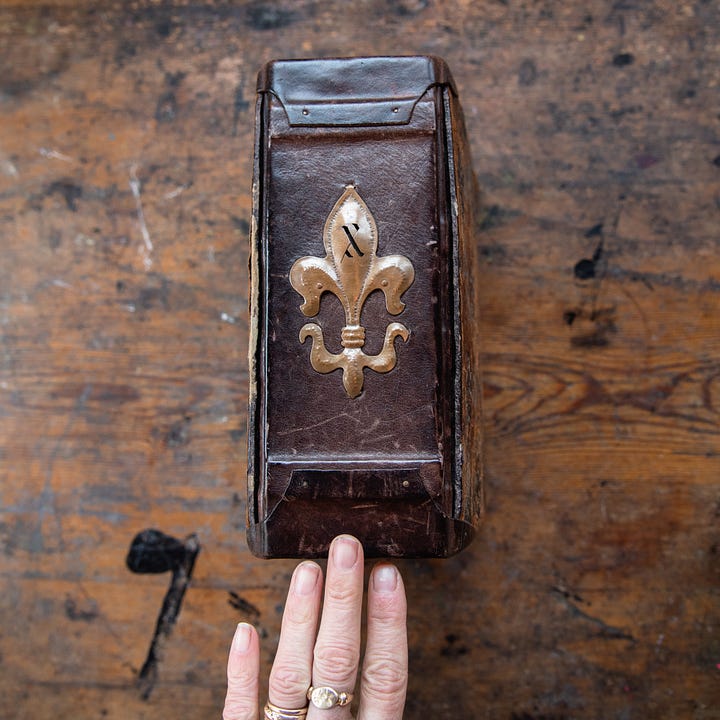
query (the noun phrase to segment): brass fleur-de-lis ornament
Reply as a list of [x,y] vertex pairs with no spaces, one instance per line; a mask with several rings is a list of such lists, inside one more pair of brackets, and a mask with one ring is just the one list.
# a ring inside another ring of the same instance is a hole
[[386,327],[383,349],[377,356],[366,355],[362,350],[365,340],[365,329],[359,322],[366,297],[377,288],[384,293],[387,310],[394,315],[401,313],[406,305],[399,299],[414,281],[414,269],[409,259],[401,255],[377,256],[378,234],[374,218],[353,185],[348,185],[332,209],[325,223],[323,237],[326,257],[307,256],[298,259],[292,266],[289,276],[291,286],[305,299],[300,309],[307,316],[312,317],[318,314],[321,295],[327,291],[334,293],[339,299],[345,311],[346,323],[341,332],[343,351],[339,354],[330,353],[325,346],[321,327],[315,323],[307,323],[300,329],[299,338],[302,344],[308,337],[312,337],[311,365],[319,373],[328,373],[339,368],[343,368],[343,384],[349,397],[354,398],[361,393],[363,385],[363,369],[367,367],[379,373],[387,373],[395,367],[397,359],[393,341],[399,336],[406,342],[411,332],[402,324],[394,321]]

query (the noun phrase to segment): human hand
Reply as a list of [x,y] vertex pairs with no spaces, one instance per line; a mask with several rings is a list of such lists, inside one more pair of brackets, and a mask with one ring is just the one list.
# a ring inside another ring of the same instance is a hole
[[[290,720],[296,718],[311,720],[351,720],[350,702],[327,709],[317,707],[307,699],[308,688],[330,687],[338,693],[353,694],[360,662],[360,635],[363,594],[363,552],[361,544],[348,534],[334,538],[329,554],[322,617],[318,628],[323,581],[321,568],[312,561],[301,562],[293,574],[283,617],[278,648],[269,678],[269,703],[263,712],[266,720]],[[372,570],[368,586],[367,621],[367,640],[359,691],[358,720],[401,720],[405,699],[408,669],[407,662],[406,602],[402,579],[393,564],[381,563]],[[259,639],[255,628],[242,622],[237,628],[230,650],[228,662],[228,688],[223,715],[223,720],[257,720],[258,714]]]

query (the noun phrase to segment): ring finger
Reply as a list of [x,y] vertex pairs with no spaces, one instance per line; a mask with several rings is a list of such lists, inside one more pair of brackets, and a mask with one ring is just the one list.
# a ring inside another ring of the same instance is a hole
[[[343,535],[333,541],[329,553],[323,611],[315,649],[312,673],[313,688],[328,687],[338,692],[352,693],[357,677],[359,660],[363,578],[363,553],[361,545],[354,537]],[[319,709],[311,701],[307,718],[311,720],[345,720],[350,717],[350,705],[336,706],[326,709]]]
[[322,574],[320,568],[316,563],[308,561],[302,563],[296,568],[292,578],[283,617],[281,632],[277,653],[270,673],[268,693],[270,702],[278,707],[290,710],[302,708],[307,705],[306,693],[311,680],[312,657],[319,612],[322,584]]

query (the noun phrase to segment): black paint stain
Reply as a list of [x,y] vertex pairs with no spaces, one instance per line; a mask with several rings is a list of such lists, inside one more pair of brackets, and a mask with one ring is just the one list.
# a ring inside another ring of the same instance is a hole
[[720,155],[717,155],[712,161],[714,166],[720,168]]
[[494,243],[496,244],[485,244],[477,246],[481,258],[489,264],[500,263],[506,260],[508,254],[506,248],[500,244]]
[[77,212],[77,200],[81,198],[83,193],[82,187],[66,179],[53,182],[49,185],[45,191],[45,195],[50,196],[54,194],[58,194],[62,196],[65,201],[67,208],[73,212]]
[[296,14],[291,11],[279,7],[274,3],[256,2],[247,8],[246,24],[253,29],[260,31],[278,29],[291,25],[296,19]]
[[[69,47],[55,52],[48,46],[45,59],[42,64],[46,68],[43,70],[33,69],[31,78],[22,77],[28,70],[31,64],[19,62],[5,62],[0,73],[0,101],[9,98],[20,98],[37,88],[41,88],[51,81],[59,77],[68,70],[71,64],[71,52]],[[49,9],[46,14],[50,17]]]
[[245,219],[232,215],[231,218],[234,227],[238,230],[244,235],[249,234],[250,228],[249,222]]
[[597,328],[592,332],[571,338],[571,343],[574,347],[583,348],[597,348],[609,346],[609,341],[608,332],[616,332],[616,328],[614,324],[609,328],[601,326]]
[[174,26],[173,21],[169,18],[163,18],[156,23],[154,28],[157,35],[163,38],[167,38],[173,30]]
[[166,90],[161,94],[156,107],[155,118],[158,122],[171,122],[176,118],[178,107],[175,91],[179,87],[186,75],[186,73],[180,71],[176,73],[165,73],[165,82]]
[[502,225],[505,220],[519,216],[520,212],[514,210],[503,208],[496,204],[489,207],[485,213],[479,226],[480,232]]
[[127,40],[122,40],[118,45],[115,51],[114,58],[115,64],[120,68],[124,67],[125,61],[137,55],[137,49],[135,44]]
[[698,81],[694,79],[690,79],[681,87],[677,94],[677,98],[679,103],[695,98],[697,94],[698,85]]
[[600,236],[602,236],[604,224],[602,223],[598,223],[586,231],[584,235],[586,238],[590,238]]
[[194,565],[200,547],[196,534],[190,534],[183,542],[156,529],[147,529],[137,534],[131,543],[126,560],[126,565],[131,572],[142,574],[156,574],[170,571],[172,574],[170,586],[164,598],[146,659],[139,673],[138,682],[142,699],[147,700],[151,694],[157,679],[159,662],[163,643],[169,636],[178,617],[185,592],[190,581]]
[[616,54],[613,58],[613,65],[617,67],[625,67],[633,64],[635,57],[630,53],[626,52]]
[[53,230],[50,234],[48,239],[48,243],[49,247],[53,250],[57,249],[61,245],[62,239],[62,233],[58,230]]
[[156,108],[155,115],[155,119],[159,122],[163,123],[172,122],[175,118],[177,114],[177,100],[173,91],[167,91],[162,94],[159,99]]
[[238,119],[239,121],[240,114],[248,110],[250,103],[244,98],[243,87],[242,83],[238,83],[235,91],[233,103],[233,130],[232,132],[233,136],[237,135]]
[[577,279],[582,280],[587,280],[595,277],[595,262],[591,259],[582,259],[577,262],[574,268],[574,274]]
[[632,105],[608,111],[608,115],[615,121],[619,121],[623,118],[628,115],[635,114],[643,112],[644,108],[643,106],[638,104],[639,105]]
[[598,308],[589,313],[579,309],[565,311],[563,318],[566,324],[570,326],[577,320],[586,320],[593,324],[593,329],[589,332],[576,335],[571,338],[571,343],[574,347],[589,348],[606,347],[609,343],[609,336],[617,332],[615,307]]
[[96,603],[94,600],[90,600],[85,607],[82,608],[78,607],[76,600],[68,596],[65,601],[65,605],[64,607],[66,616],[72,621],[76,621],[91,622],[97,618],[99,614],[98,608]]
[[441,654],[445,657],[460,657],[468,654],[469,650],[467,646],[463,644],[459,644],[460,637],[454,633],[450,633],[445,636],[446,645],[441,650]]
[[659,162],[660,158],[650,153],[642,153],[633,157],[638,168],[643,170],[653,166]]
[[570,340],[572,346],[579,348],[599,348],[609,345],[611,335],[617,332],[616,319],[616,310],[615,306],[597,307],[597,300],[600,284],[607,272],[606,264],[602,262],[604,255],[604,223],[597,223],[588,229],[584,234],[586,238],[598,238],[597,244],[591,258],[583,258],[574,265],[573,274],[585,297],[578,306],[565,310],[562,317],[564,324],[569,327],[574,326],[574,334]]
[[170,306],[170,284],[166,277],[162,277],[158,286],[145,287],[140,290],[134,303],[138,309],[149,310],[157,308],[164,310],[168,310]]
[[169,447],[181,447],[189,444],[190,440],[189,432],[192,419],[191,415],[185,415],[182,419],[172,424],[164,438],[165,444]]
[[429,0],[388,0],[389,9],[397,15],[401,17],[410,17],[418,14],[427,8],[429,4]]
[[532,86],[536,82],[538,73],[534,61],[530,59],[524,59],[521,64],[518,73],[518,83],[522,86]]
[[179,71],[175,73],[165,73],[165,82],[166,86],[173,89],[177,89],[180,85],[186,76],[186,73],[182,71]]
[[560,595],[566,599],[575,601],[576,602],[589,604],[578,594],[567,589],[561,585],[552,586],[552,591]]
[[245,437],[246,431],[243,427],[238,429],[233,429],[229,431],[230,438],[234,442],[239,442]]
[[228,604],[235,609],[240,611],[245,614],[257,618],[261,615],[260,610],[252,603],[243,598],[238,594],[230,590],[228,600]]
[[606,639],[615,640],[628,640],[634,643],[636,640],[633,635],[620,628],[608,624],[600,618],[590,615],[577,607],[567,594],[558,592],[554,587],[553,590],[567,608],[570,613],[571,617],[588,622],[598,628],[598,636]]
[[135,387],[128,385],[116,383],[99,383],[87,384],[67,383],[56,387],[50,394],[51,399],[57,399],[82,397],[84,403],[109,403],[113,405],[137,401],[141,395]]
[[605,347],[609,345],[609,340],[605,334],[599,330],[594,331],[594,332],[582,335],[571,337],[571,343],[574,347],[583,348],[594,348]]
[[0,87],[0,95],[4,95],[9,98],[14,98],[23,96],[30,92],[34,87],[33,83],[28,80],[5,80]]
[[[602,258],[603,254],[604,241],[602,237],[602,226],[601,224],[597,232],[601,237],[599,242],[593,254],[592,259],[584,258],[577,262],[574,267],[574,274],[577,279],[582,280],[594,279],[596,276],[597,265]],[[595,227],[590,230],[595,232]]]

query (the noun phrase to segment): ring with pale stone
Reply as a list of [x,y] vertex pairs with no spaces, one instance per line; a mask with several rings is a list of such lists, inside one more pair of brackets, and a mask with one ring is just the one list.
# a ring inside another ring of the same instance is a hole
[[264,716],[265,720],[303,720],[306,718],[308,710],[308,706],[298,709],[289,709],[281,708],[273,704],[268,700],[264,708]]
[[352,693],[343,692],[339,692],[330,687],[326,686],[316,687],[310,686],[307,692],[307,697],[314,706],[319,709],[329,709],[336,706],[343,706],[347,705],[352,701],[353,697]]

